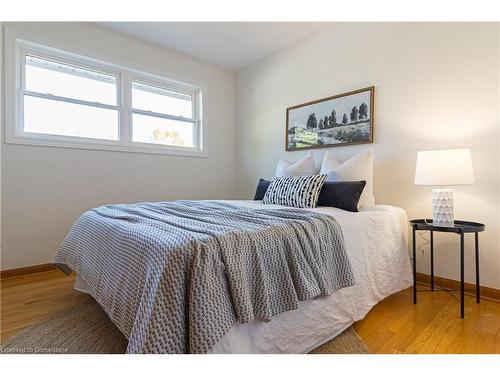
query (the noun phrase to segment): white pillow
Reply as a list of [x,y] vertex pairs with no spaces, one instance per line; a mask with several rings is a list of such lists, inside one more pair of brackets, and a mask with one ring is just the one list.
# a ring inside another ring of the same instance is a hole
[[275,174],[275,177],[305,176],[317,175],[317,171],[314,159],[310,151],[307,156],[293,163],[285,160],[281,160],[278,162]]
[[325,182],[358,181],[366,180],[366,184],[361,195],[358,205],[358,207],[365,207],[375,205],[375,200],[373,192],[373,152],[371,148],[363,151],[354,156],[350,159],[339,165],[338,161],[327,153],[325,155],[322,163],[321,174],[327,174]]
[[320,171],[320,174],[326,174],[330,171],[340,166],[340,162],[332,156],[327,152],[326,152],[323,159]]

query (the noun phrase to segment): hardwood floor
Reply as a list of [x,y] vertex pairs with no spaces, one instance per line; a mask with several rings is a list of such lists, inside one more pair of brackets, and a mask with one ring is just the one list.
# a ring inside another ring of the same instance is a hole
[[0,340],[2,342],[10,337],[20,330],[58,311],[75,305],[82,301],[85,295],[73,289],[75,276],[66,276],[61,272],[56,270],[35,274],[4,279],[1,280],[0,296],[1,302],[0,326],[1,330]]
[[[413,306],[411,288],[389,297],[374,307],[362,321],[355,323],[354,327],[367,345],[371,353],[500,353],[500,303],[486,300],[477,306],[473,297],[466,297],[466,320],[461,320],[459,316],[459,303],[446,292],[422,292],[418,294],[419,302]],[[60,271],[54,270],[26,276],[15,277],[1,280],[1,341],[6,340],[20,330],[62,309],[78,304],[86,295],[73,289],[74,276],[65,276]]]
[[[393,295],[378,303],[362,321],[356,322],[354,326],[359,335],[363,338],[371,353],[403,353],[412,354],[417,353],[440,354],[467,353],[500,353],[500,303],[490,300],[482,300],[480,304],[475,304],[475,296],[466,296],[465,305],[465,319],[460,319],[460,303],[452,296],[444,291],[424,292],[419,292],[417,305],[412,304],[412,287]],[[429,290],[427,286],[419,285],[419,290]]]

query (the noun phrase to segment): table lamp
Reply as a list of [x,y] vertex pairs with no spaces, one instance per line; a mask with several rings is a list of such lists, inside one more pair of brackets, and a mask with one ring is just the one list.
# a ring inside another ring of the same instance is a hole
[[417,152],[417,157],[415,177],[415,184],[420,185],[429,185],[440,186],[440,188],[434,188],[432,193],[433,199],[432,204],[433,222],[433,226],[450,227],[454,226],[454,205],[453,190],[446,186],[455,185],[462,185],[474,183],[474,176],[470,149],[451,149],[447,150],[423,151]]

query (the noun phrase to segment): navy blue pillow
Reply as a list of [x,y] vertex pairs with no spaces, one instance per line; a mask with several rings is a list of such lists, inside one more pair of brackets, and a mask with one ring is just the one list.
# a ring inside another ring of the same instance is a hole
[[351,212],[358,212],[358,203],[361,195],[366,184],[366,181],[354,181],[352,182],[325,182],[321,190],[318,201],[317,206],[326,206],[339,208]]
[[[352,212],[358,212],[357,206],[361,195],[367,181],[354,181],[352,182],[325,182],[322,188],[318,199],[317,206],[324,206],[340,208],[341,209]],[[270,181],[260,179],[255,193],[254,200],[262,200],[269,186]]]
[[265,194],[271,182],[263,179],[260,179],[255,193],[254,200],[263,200]]

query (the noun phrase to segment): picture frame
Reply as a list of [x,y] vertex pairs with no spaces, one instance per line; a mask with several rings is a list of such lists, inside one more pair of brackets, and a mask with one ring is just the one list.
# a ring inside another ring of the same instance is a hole
[[356,90],[316,100],[286,108],[285,151],[295,151],[319,148],[344,146],[368,143],[373,143],[374,129],[374,85]]

